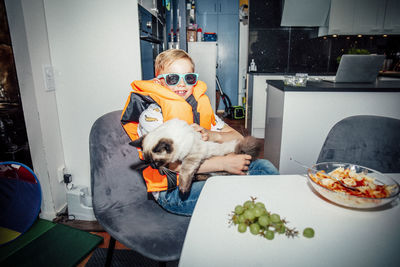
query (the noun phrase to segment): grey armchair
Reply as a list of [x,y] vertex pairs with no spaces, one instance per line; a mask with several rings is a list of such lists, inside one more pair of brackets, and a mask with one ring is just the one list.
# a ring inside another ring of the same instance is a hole
[[141,164],[136,149],[128,144],[130,140],[120,124],[121,111],[114,111],[100,117],[92,126],[89,139],[90,153],[91,185],[93,197],[93,206],[95,215],[98,221],[111,236],[108,252],[106,265],[110,264],[115,243],[115,239],[135,251],[147,257],[162,263],[179,259],[190,217],[179,216],[166,212],[152,199],[146,191],[146,187],[140,172]]
[[342,162],[346,162],[360,165],[374,169],[384,173],[400,173],[400,120],[388,117],[365,115],[347,117],[332,127],[325,141],[318,158],[317,163],[331,161]]

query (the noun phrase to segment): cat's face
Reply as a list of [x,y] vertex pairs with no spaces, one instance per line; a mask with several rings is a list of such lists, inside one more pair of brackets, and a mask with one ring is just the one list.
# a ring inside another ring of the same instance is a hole
[[172,119],[164,123],[160,126],[138,139],[129,144],[142,149],[144,160],[154,168],[166,167],[169,163],[182,162],[184,158],[190,153],[194,138],[201,139],[201,135],[194,131],[193,127],[190,126],[184,121],[176,119]]
[[150,164],[154,168],[167,167],[168,164],[175,161],[174,156],[175,152],[173,140],[168,138],[163,138],[159,139],[156,143],[152,143],[150,138],[146,135],[130,143],[132,145],[136,147],[141,149],[143,153],[144,161]]

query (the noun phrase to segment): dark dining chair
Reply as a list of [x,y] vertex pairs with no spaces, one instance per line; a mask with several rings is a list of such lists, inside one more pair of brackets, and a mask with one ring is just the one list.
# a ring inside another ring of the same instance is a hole
[[374,169],[384,173],[400,173],[400,120],[387,117],[367,115],[359,115],[345,118],[334,125],[328,134],[318,157],[317,163],[324,162],[345,162],[360,165]]
[[111,237],[107,255],[106,265],[110,266],[116,240],[146,257],[166,265],[166,262],[179,260],[180,255],[190,218],[169,213],[162,209],[147,193],[145,183],[139,170],[142,166],[136,149],[129,145],[130,140],[120,124],[121,111],[115,111],[106,114],[97,119],[91,129],[89,140],[90,155],[91,184],[93,199],[93,206],[96,219]]

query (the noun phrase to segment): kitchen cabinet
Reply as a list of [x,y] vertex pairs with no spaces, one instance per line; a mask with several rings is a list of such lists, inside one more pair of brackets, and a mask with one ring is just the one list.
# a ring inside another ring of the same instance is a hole
[[325,26],[327,17],[329,13],[330,5],[331,0],[284,0],[283,3],[283,9],[282,13],[281,26],[306,27]]
[[258,138],[264,138],[266,117],[265,117],[267,105],[267,80],[283,80],[283,75],[269,75],[253,73],[249,73],[247,76],[247,85],[246,94],[247,98],[246,107],[246,116],[245,120],[246,124],[245,126],[251,136]]
[[[239,2],[221,1],[200,0],[196,2],[196,22],[203,30],[203,32],[215,32],[217,35],[217,75],[224,93],[229,96],[233,105],[237,105],[238,101],[238,92],[239,58]],[[216,7],[214,10],[214,3],[216,3]]]
[[389,34],[391,33],[395,33],[399,34],[400,32],[400,1],[398,0],[387,0],[384,24],[384,31]]
[[377,0],[373,0],[365,1],[357,0],[355,5],[354,12],[354,16],[353,27],[352,32],[362,34],[372,34],[376,33],[378,34],[382,33],[385,14],[385,7],[386,9],[385,1]]
[[196,12],[199,14],[234,14],[238,13],[238,5],[234,2],[239,2],[237,1],[233,2],[228,0],[220,0],[216,1],[212,0],[199,0],[197,1],[196,2]]
[[265,133],[264,144],[264,157],[272,162],[279,170],[280,174],[289,174],[304,173],[304,169],[290,159],[295,159],[309,166],[315,163],[328,133],[335,124],[346,117],[357,115],[373,115],[389,117],[400,119],[400,110],[398,106],[400,99],[400,82],[388,81],[381,81],[371,84],[334,84],[323,82],[309,82],[306,87],[296,87],[284,86],[283,81],[272,81],[268,80]]
[[[331,6],[329,20],[329,29],[328,34],[347,34],[352,30],[354,10],[355,8],[355,1],[339,0],[331,0]],[[349,25],[351,25],[351,29],[349,29]]]
[[328,34],[353,35],[362,34],[366,35],[389,34],[400,34],[400,19],[398,14],[400,13],[400,1],[398,0],[346,0],[332,0],[331,3],[328,26],[326,27],[321,27],[319,33],[320,36]]

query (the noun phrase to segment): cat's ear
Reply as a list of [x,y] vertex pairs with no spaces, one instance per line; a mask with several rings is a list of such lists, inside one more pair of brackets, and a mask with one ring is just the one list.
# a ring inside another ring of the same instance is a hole
[[131,145],[137,148],[143,149],[142,148],[142,144],[144,137],[144,136],[141,137],[129,143]]
[[173,141],[170,139],[162,138],[153,149],[152,151],[155,153],[160,153],[165,151],[166,153],[170,154],[173,150]]

